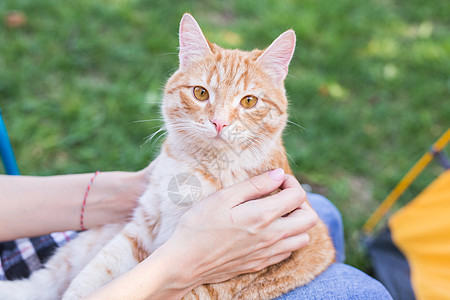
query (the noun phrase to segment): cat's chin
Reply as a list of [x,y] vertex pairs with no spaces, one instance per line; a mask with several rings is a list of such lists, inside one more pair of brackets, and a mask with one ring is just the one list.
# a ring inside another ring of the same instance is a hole
[[217,135],[211,137],[209,137],[208,140],[209,143],[217,147],[227,146],[229,148],[232,146],[230,142],[226,140],[223,136]]
[[200,133],[198,136],[199,138],[203,140],[207,143],[214,142],[220,142],[229,143],[226,138],[223,134],[211,133],[207,132],[209,133],[205,134]]
[[199,147],[206,149],[210,149],[212,148],[216,150],[216,151],[233,150],[238,146],[232,141],[228,140],[226,136],[220,135],[213,135],[209,136],[203,136],[202,139],[204,143],[197,143],[196,146]]

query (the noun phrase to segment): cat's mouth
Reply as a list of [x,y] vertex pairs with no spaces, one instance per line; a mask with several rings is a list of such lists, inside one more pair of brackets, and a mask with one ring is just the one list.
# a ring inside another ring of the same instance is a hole
[[227,141],[227,132],[226,130],[222,130],[219,132],[215,131],[217,130],[211,131],[207,130],[209,131],[207,135],[206,136],[210,139],[214,141],[219,141],[219,140],[223,141]]
[[218,133],[216,131],[215,133],[208,136],[209,143],[213,143],[217,146],[223,147],[222,146],[232,147],[233,142],[232,138],[230,141],[230,138],[229,133],[228,135],[226,131],[223,131]]

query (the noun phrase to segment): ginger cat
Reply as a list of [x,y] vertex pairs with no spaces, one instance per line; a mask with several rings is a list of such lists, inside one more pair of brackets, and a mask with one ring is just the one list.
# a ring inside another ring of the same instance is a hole
[[[287,121],[287,101],[284,88],[284,82],[295,47],[295,34],[293,30],[289,30],[280,35],[266,50],[254,50],[250,52],[223,49],[207,41],[197,23],[191,15],[185,14],[181,20],[180,31],[179,69],[171,77],[166,84],[162,106],[162,111],[168,133],[160,154],[153,163],[149,186],[141,198],[131,221],[126,224],[108,225],[81,233],[78,238],[59,249],[42,270],[35,271],[29,279],[0,283],[0,299],[80,299],[130,269],[143,260],[167,240],[175,228],[180,216],[195,202],[222,188],[247,179],[252,176],[280,167],[291,174],[282,142],[282,133]],[[306,247],[294,253],[286,260],[256,273],[244,274],[222,283],[199,286],[186,295],[183,299],[271,299],[309,282],[328,267],[334,261],[335,251],[325,225],[321,221],[309,231],[310,241]],[[187,198],[178,190],[177,180],[190,184],[193,189]]]

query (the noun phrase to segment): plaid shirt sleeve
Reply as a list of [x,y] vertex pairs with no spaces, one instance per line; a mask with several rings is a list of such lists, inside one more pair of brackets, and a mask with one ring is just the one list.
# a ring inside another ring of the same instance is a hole
[[57,247],[60,247],[77,236],[77,231],[67,231],[65,232],[57,232],[42,236],[30,238],[24,238],[13,241],[0,243],[0,280],[12,280],[24,278],[28,278],[32,272],[41,268],[52,255]]

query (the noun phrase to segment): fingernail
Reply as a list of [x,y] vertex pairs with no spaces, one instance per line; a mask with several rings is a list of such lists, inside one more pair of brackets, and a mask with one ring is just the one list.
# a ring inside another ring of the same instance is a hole
[[283,169],[282,168],[278,168],[278,169],[273,170],[269,172],[269,177],[275,181],[279,181],[283,179],[285,174]]

